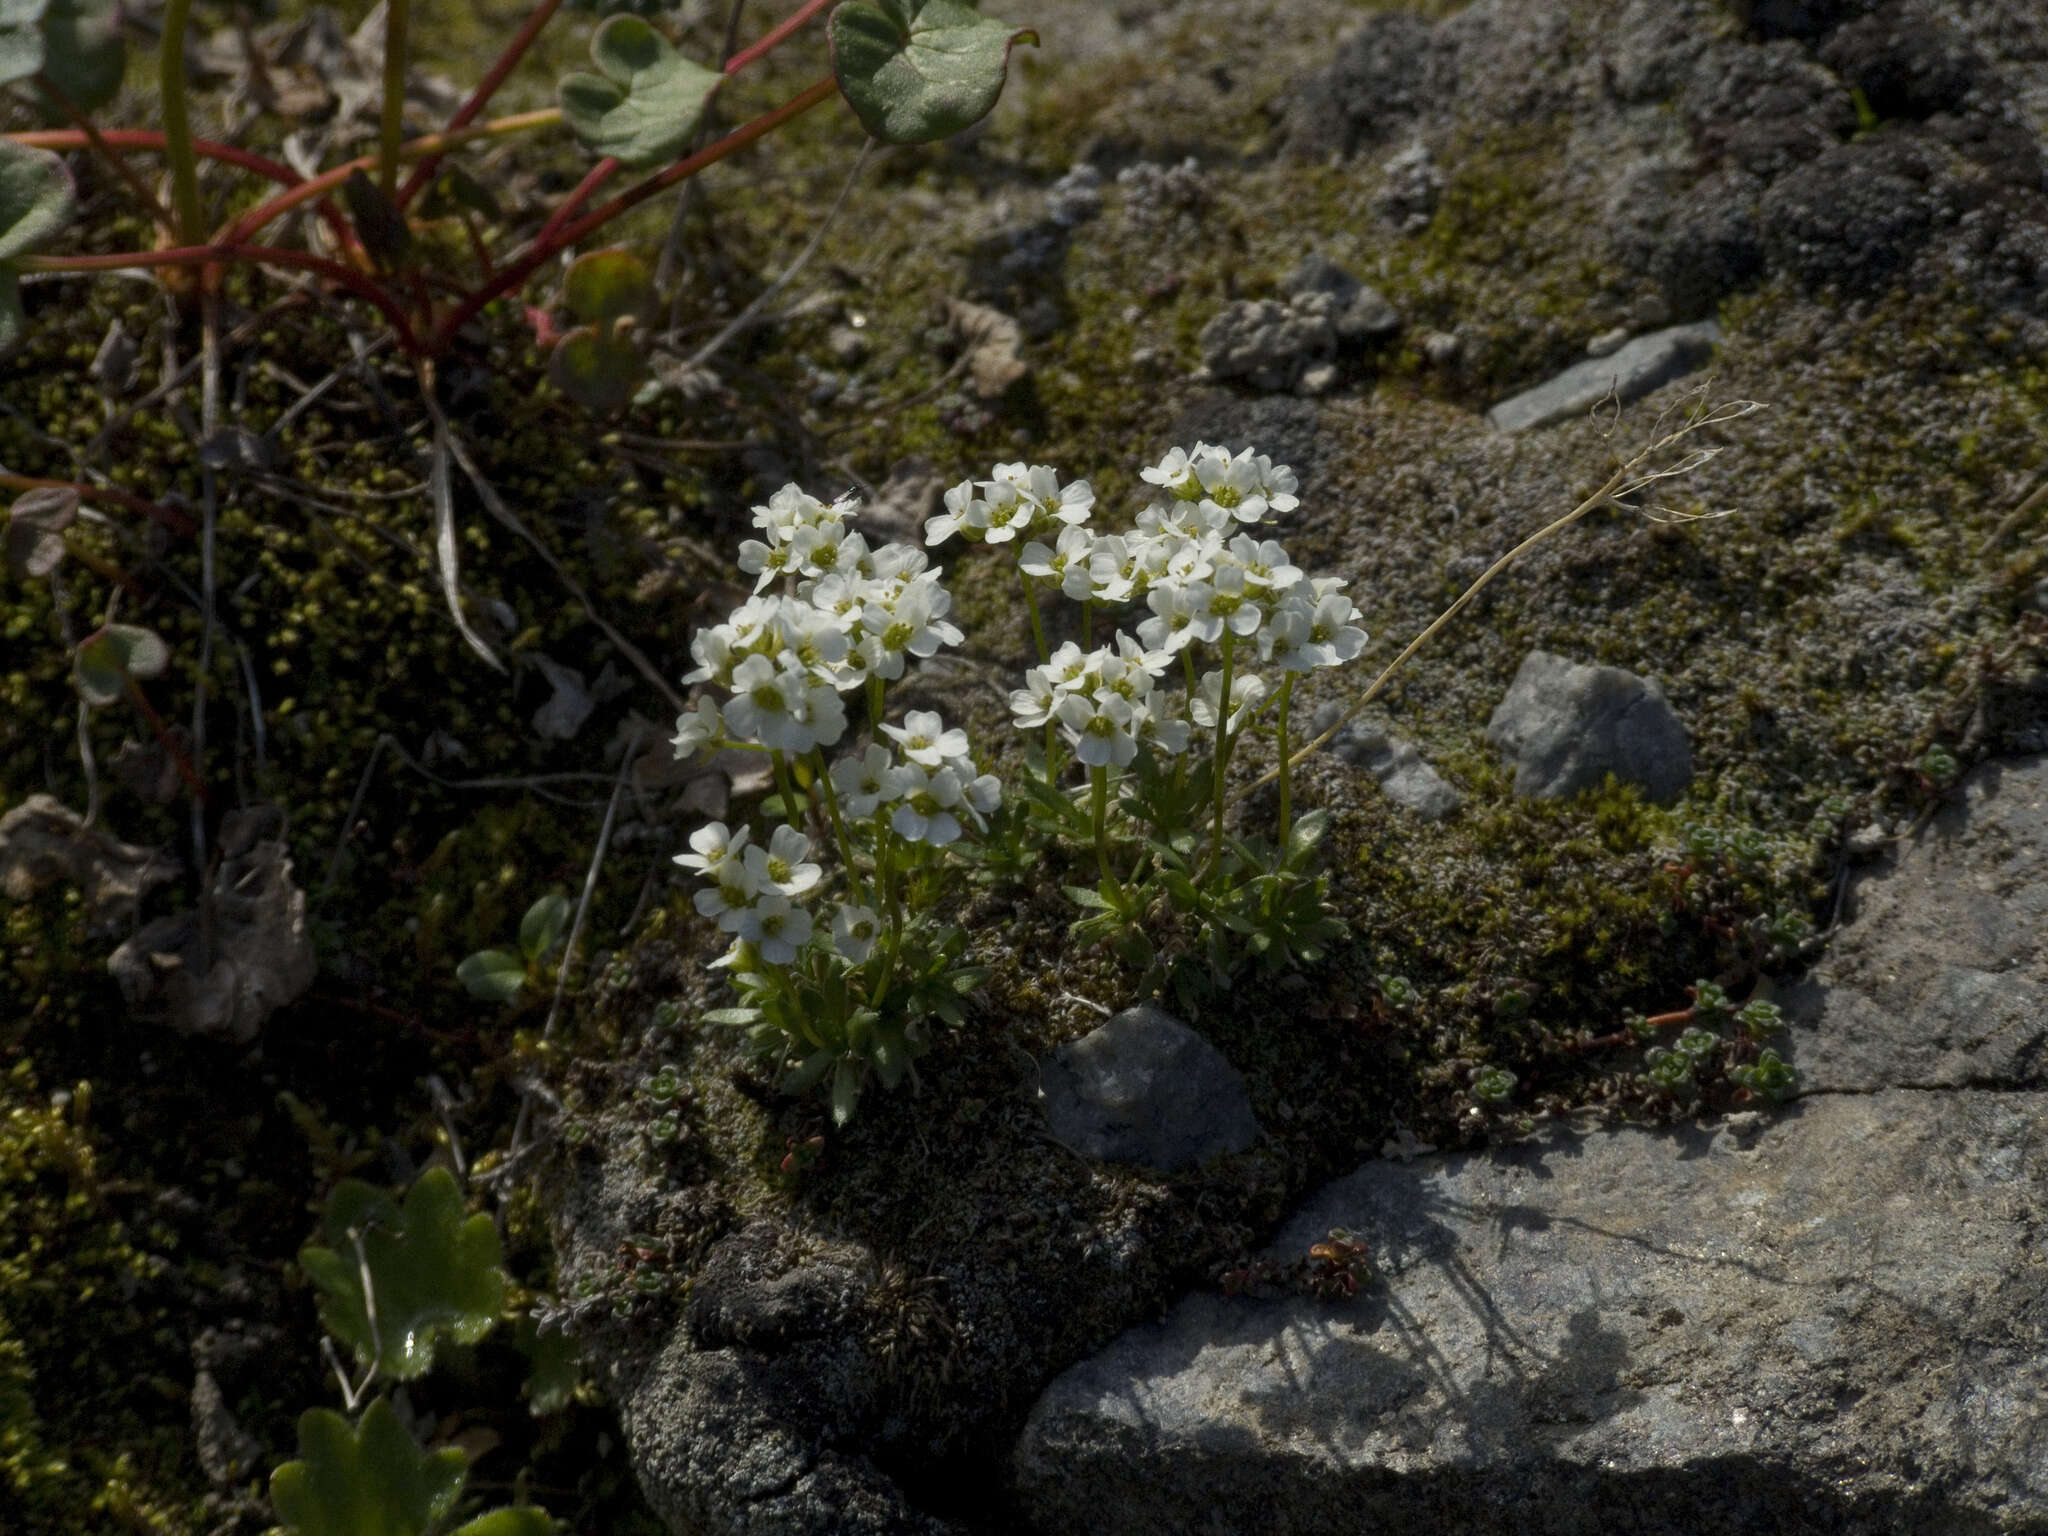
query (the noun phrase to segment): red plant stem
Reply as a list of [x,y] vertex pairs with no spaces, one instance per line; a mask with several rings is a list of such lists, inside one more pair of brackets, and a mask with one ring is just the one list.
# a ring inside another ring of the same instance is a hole
[[536,238],[536,245],[546,245],[564,225],[574,218],[591,197],[621,168],[621,162],[614,157],[603,157],[555,210]]
[[[307,185],[306,179],[287,165],[237,147],[206,140],[194,140],[194,153],[252,172],[294,189]],[[92,148],[90,137],[79,129],[34,131],[4,136],[25,146],[61,151]],[[165,134],[154,130],[117,129],[100,131],[98,137],[112,149],[132,148],[162,151],[166,148]],[[333,206],[323,202],[318,211],[344,249],[356,247],[349,227]]]
[[788,18],[747,48],[735,54],[723,65],[724,73],[730,77],[750,63],[769,52],[818,13],[832,4],[834,0],[808,0]]
[[132,165],[105,137],[78,105],[45,72],[36,76],[36,83],[86,138],[90,146],[126,184],[160,227],[175,235],[175,224],[170,214]]
[[[356,171],[374,171],[380,160],[375,154],[363,156],[333,168],[316,177],[300,181],[285,192],[245,214],[220,234],[223,242],[234,242],[248,239],[278,217],[311,198],[325,195],[344,183]],[[561,121],[559,109],[550,108],[426,136],[401,147],[401,156],[440,154],[474,138],[503,134]]]
[[151,518],[179,535],[188,537],[196,532],[196,525],[182,513],[116,487],[95,486],[84,482],[23,476],[0,471],[0,488],[24,492],[40,489],[69,489],[78,493],[81,499],[111,504]]
[[428,351],[439,354],[456,332],[489,302],[516,289],[553,255],[634,207],[759,138],[837,93],[837,81],[828,76],[780,107],[756,119],[704,149],[623,192],[601,207],[557,232],[552,242],[538,242],[442,320],[427,341]]
[[25,270],[82,272],[166,267],[207,266],[234,261],[296,268],[321,274],[377,307],[393,325],[401,348],[410,355],[418,356],[417,338],[403,309],[389,292],[359,271],[331,259],[284,248],[233,243],[218,244],[144,253],[119,253],[62,257],[29,257],[20,262]]
[[209,804],[209,797],[196,769],[171,735],[157,711],[149,702],[138,683],[129,678],[128,697],[144,716],[156,738],[171,758],[181,777],[202,805]]
[[[447,131],[463,129],[478,116],[528,50],[563,0],[543,0],[480,82],[470,97],[448,122]],[[427,157],[415,170],[398,193],[397,202],[401,212],[431,179],[440,164],[441,155]]]
[[487,281],[495,274],[495,267],[486,244],[477,226],[475,216],[465,209],[459,217],[482,275]]

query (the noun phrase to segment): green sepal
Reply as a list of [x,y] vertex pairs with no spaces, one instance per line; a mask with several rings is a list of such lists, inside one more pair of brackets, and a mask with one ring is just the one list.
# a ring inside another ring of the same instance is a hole
[[[375,1360],[383,1373],[405,1381],[426,1374],[443,1330],[460,1343],[474,1343],[490,1330],[505,1302],[499,1238],[489,1215],[465,1216],[462,1196],[451,1173],[436,1167],[419,1177],[401,1205],[383,1189],[354,1179],[343,1180],[330,1196],[325,1222],[327,1245],[302,1247],[298,1261],[320,1293],[319,1310],[323,1326],[366,1362]],[[376,1327],[371,1325],[361,1274],[366,1263],[375,1300]],[[363,1263],[359,1263],[354,1233],[360,1236]]]
[[1019,41],[1037,45],[1037,33],[979,13],[963,0],[846,0],[832,12],[828,32],[835,75],[842,92],[872,137],[894,144],[924,143],[952,136],[986,116],[1004,88],[1009,50]]

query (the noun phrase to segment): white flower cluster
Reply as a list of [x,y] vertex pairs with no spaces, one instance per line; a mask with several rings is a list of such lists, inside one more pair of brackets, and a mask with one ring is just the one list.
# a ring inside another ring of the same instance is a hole
[[905,760],[899,763],[889,748],[873,743],[861,753],[840,758],[829,771],[844,815],[859,819],[886,813],[891,830],[907,841],[943,846],[962,836],[962,815],[985,831],[987,817],[1001,805],[1001,783],[994,774],[977,774],[964,730],[946,728],[937,712],[910,711],[902,726],[883,724],[882,731],[900,746]]
[[[734,695],[722,706],[707,698],[680,719],[673,745],[681,758],[728,738],[795,755],[838,742],[848,723],[840,695],[873,678],[899,679],[908,657],[927,657],[962,640],[961,631],[946,619],[952,600],[921,548],[892,544],[870,549],[862,535],[845,527],[857,503],[848,497],[827,505],[790,484],[754,511],[754,525],[767,536],[741,545],[740,567],[757,578],[756,592],[722,623],[699,630],[691,645],[697,666],[682,681],[713,684]],[[780,576],[794,589],[780,594],[765,590]]]
[[[1022,537],[1017,566],[1026,577],[1057,587],[1072,600],[1110,605],[1143,603],[1150,613],[1137,627],[1138,645],[1120,633],[1115,645],[1084,654],[1070,643],[1029,674],[1011,704],[1020,727],[1057,723],[1084,764],[1124,766],[1144,741],[1170,754],[1186,749],[1187,725],[1171,721],[1152,689],[1174,653],[1198,642],[1242,653],[1255,644],[1259,661],[1289,673],[1338,665],[1359,655],[1368,638],[1340,579],[1306,577],[1276,540],[1258,538],[1250,529],[1298,506],[1294,473],[1264,456],[1198,443],[1192,450],[1174,449],[1141,477],[1167,497],[1142,509],[1131,532],[1100,535],[1086,525],[1095,499],[1083,481],[1061,488],[1048,466],[998,465],[990,481],[961,483],[946,495],[946,514],[927,523],[927,543],[936,544],[953,535],[993,542]],[[1233,731],[1255,715],[1272,690],[1257,673],[1241,666],[1231,674],[1229,711]],[[1186,705],[1195,724],[1213,727],[1222,704],[1223,671],[1203,675]]]
[[714,820],[691,835],[691,853],[676,856],[679,864],[696,869],[709,884],[694,897],[698,912],[717,921],[721,929],[756,947],[764,961],[788,965],[811,939],[814,924],[810,913],[795,901],[820,885],[822,866],[809,860],[810,840],[796,829],[784,825],[773,830],[767,848],[750,842],[750,831],[743,827],[735,831]]

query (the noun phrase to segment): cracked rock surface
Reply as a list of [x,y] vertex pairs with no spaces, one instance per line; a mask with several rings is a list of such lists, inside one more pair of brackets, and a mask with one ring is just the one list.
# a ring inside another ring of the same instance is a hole
[[1302,1531],[1326,1529],[1333,1509],[1350,1525],[1424,1532],[1566,1531],[2013,1532],[2048,1528],[2048,1276],[2038,1262],[2048,1164],[2048,1093],[2037,1051],[2048,871],[2048,757],[1982,768],[1913,845],[1872,877],[1795,1034],[1809,1094],[1786,1110],[1682,1131],[1555,1132],[1509,1151],[1368,1164],[1314,1196],[1284,1227],[1272,1252],[1291,1258],[1339,1226],[1368,1241],[1385,1281],[1346,1307],[1198,1295],[1063,1375],[1035,1406],[1014,1460],[1023,1505],[1043,1532]]

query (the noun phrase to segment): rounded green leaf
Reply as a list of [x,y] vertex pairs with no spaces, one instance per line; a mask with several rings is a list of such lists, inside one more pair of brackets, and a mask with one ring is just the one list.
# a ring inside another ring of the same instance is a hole
[[565,395],[592,412],[606,414],[628,406],[645,375],[645,362],[621,330],[607,325],[581,327],[564,335],[550,358],[550,379]]
[[125,74],[126,52],[116,0],[48,0],[41,24],[45,55],[41,70],[72,103],[88,114],[106,105],[117,94]]
[[564,119],[591,151],[634,167],[676,157],[694,133],[708,101],[725,77],[681,56],[661,33],[635,15],[617,15],[604,22],[593,35],[590,52],[601,74],[578,73],[564,77],[557,90]]
[[652,315],[658,303],[651,277],[644,263],[626,251],[616,248],[591,252],[577,259],[569,268],[564,282],[564,301],[579,321],[589,324],[600,324],[628,317],[643,318]]
[[492,1002],[505,1002],[517,995],[524,985],[526,972],[525,962],[518,956],[501,950],[486,950],[471,954],[457,965],[457,978],[473,996]]
[[103,627],[80,643],[75,656],[74,679],[81,697],[91,706],[105,706],[126,697],[133,681],[159,676],[169,661],[166,644],[151,630],[138,626],[114,624]]
[[0,86],[32,77],[43,68],[45,52],[41,23],[49,0],[0,0]]
[[452,1509],[466,1479],[467,1459],[459,1448],[422,1453],[385,1398],[372,1403],[353,1430],[343,1416],[328,1409],[310,1409],[298,1420],[299,1460],[277,1467],[270,1484],[272,1503],[281,1525],[300,1536],[423,1536]]
[[552,1536],[553,1522],[544,1510],[533,1506],[502,1507],[465,1524],[452,1532],[449,1536]]
[[72,212],[73,182],[58,155],[0,138],[0,264],[38,248],[64,228]]
[[524,915],[520,930],[521,950],[529,961],[536,960],[553,950],[566,931],[572,908],[566,897],[558,893],[549,893],[535,902]]
[[1037,43],[1036,33],[981,14],[963,0],[847,0],[832,12],[829,31],[834,71],[842,92],[871,136],[889,143],[923,143],[951,136],[978,121],[992,109],[1003,87],[1010,48],[1017,42]]
[[[320,1293],[319,1313],[324,1326],[366,1362],[375,1361],[381,1373],[405,1381],[426,1374],[443,1330],[462,1343],[473,1343],[491,1329],[505,1300],[500,1243],[489,1215],[466,1216],[461,1193],[448,1170],[436,1167],[420,1177],[399,1207],[386,1192],[357,1180],[342,1180],[330,1198],[325,1224],[326,1246],[309,1245],[300,1251],[300,1265]],[[366,1267],[374,1303],[373,1329],[363,1276]]]

